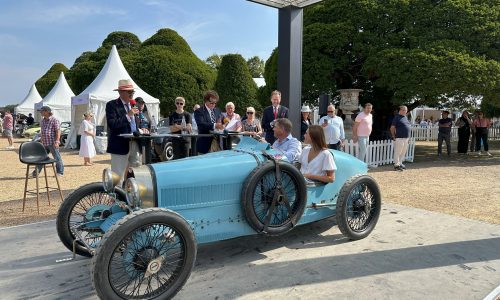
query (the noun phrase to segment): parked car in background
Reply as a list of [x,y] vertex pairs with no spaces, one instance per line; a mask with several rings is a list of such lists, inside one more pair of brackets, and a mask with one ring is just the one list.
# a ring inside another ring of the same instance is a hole
[[[153,148],[155,156],[161,161],[168,161],[174,159],[174,153],[171,138],[166,137],[162,138],[158,138],[153,140]],[[169,119],[167,118],[162,118],[158,123],[156,128],[157,134],[170,134]]]
[[[66,142],[69,132],[70,134],[71,126],[71,122],[61,122],[61,131],[60,146],[64,146]],[[40,141],[40,127],[38,124],[37,127],[34,127],[29,129],[25,131],[25,135],[24,136],[28,138],[32,138],[32,141]]]

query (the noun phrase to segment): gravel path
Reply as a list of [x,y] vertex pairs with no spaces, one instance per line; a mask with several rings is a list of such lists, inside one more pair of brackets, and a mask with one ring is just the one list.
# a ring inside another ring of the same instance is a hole
[[[417,155],[415,163],[407,163],[408,170],[401,172],[394,171],[392,166],[384,166],[370,170],[370,174],[376,179],[382,191],[384,202],[389,202],[457,215],[500,225],[500,185],[498,184],[500,176],[500,151],[492,151],[495,157],[459,156],[454,156],[449,160],[438,161],[435,156],[436,142],[419,142],[417,146]],[[40,215],[36,209],[36,197],[30,196],[26,202],[26,210],[22,213],[22,204],[26,166],[18,161],[18,146],[27,139],[15,139],[16,150],[6,150],[7,139],[0,139],[0,159],[2,163],[2,171],[0,175],[0,213],[2,217],[0,221],[0,227],[36,222],[55,218],[58,209],[61,202],[60,198],[56,192],[51,192],[51,203],[49,207],[44,193],[40,200]],[[83,166],[83,158],[79,157],[77,151],[62,150],[62,155],[65,165],[65,172],[61,180],[64,198],[74,189],[84,184],[101,180],[102,170],[110,165],[109,154],[99,155],[94,158],[94,165],[89,167]],[[492,149],[500,149],[500,142],[492,142]],[[48,184],[55,183],[54,178],[50,176]],[[34,180],[30,180],[30,188],[35,186]],[[53,171],[48,171],[49,176]]]

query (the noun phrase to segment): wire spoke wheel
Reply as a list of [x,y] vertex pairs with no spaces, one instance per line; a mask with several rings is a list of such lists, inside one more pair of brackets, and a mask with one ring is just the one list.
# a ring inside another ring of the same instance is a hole
[[279,176],[277,176],[275,163],[271,161],[268,161],[257,167],[247,178],[243,186],[242,193],[242,205],[248,222],[256,231],[271,234],[281,234],[293,228],[303,214],[307,198],[304,178],[294,166],[288,163],[278,161],[279,165]]
[[157,208],[150,208],[137,211],[124,217],[111,227],[102,240],[92,261],[92,277],[94,286],[98,295],[102,299],[164,299],[172,297],[180,290],[188,278],[194,265],[196,254],[196,244],[193,233],[187,222],[178,214],[168,210]]
[[381,195],[377,184],[369,175],[359,175],[353,177],[347,181],[341,189],[337,203],[336,212],[336,221],[342,233],[349,238],[354,240],[361,239],[369,235],[374,228],[378,220],[381,209]]
[[112,254],[109,267],[110,283],[112,287],[121,298],[132,299],[136,297],[143,298],[148,298],[155,297],[161,294],[169,287],[169,283],[174,281],[181,273],[186,257],[186,244],[182,238],[175,229],[165,224],[148,224],[137,229],[127,235],[115,249]]
[[[68,196],[61,205],[57,217],[57,229],[59,237],[65,246],[71,251],[73,251],[73,242],[77,237],[81,238],[84,242],[92,248],[96,248],[100,242],[104,233],[98,228],[85,228],[85,224],[92,221],[103,219],[110,215],[109,209],[115,202],[115,196],[121,200],[125,200],[123,195],[117,194],[110,194],[104,191],[103,183],[92,183],[80,187]],[[91,254],[82,242],[77,242],[75,250],[77,254],[85,256],[91,256]]]

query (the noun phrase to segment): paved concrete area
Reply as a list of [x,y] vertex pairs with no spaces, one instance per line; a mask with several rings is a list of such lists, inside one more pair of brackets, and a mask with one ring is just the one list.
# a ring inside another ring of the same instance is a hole
[[[398,205],[386,204],[375,231],[366,239],[354,242],[344,239],[331,219],[297,228],[285,236],[270,238],[261,236],[249,237],[200,246],[196,266],[186,285],[178,295],[178,299],[401,299],[482,299],[500,285],[500,226]],[[0,229],[0,299],[96,299],[89,276],[90,259],[79,257],[76,261],[56,263],[57,260],[71,255],[58,240],[54,221],[4,229]]]

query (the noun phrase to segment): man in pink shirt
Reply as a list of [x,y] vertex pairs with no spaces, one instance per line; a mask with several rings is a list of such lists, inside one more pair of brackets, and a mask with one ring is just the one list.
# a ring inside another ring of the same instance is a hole
[[362,112],[357,115],[353,129],[353,136],[352,138],[354,143],[358,142],[359,151],[358,158],[363,161],[365,160],[365,157],[370,135],[372,130],[373,121],[371,112],[372,110],[372,104],[366,103]]
[[14,149],[13,142],[12,137],[13,139],[13,117],[9,110],[7,110],[6,109],[5,114],[3,121],[3,126],[4,130],[3,134],[7,137],[9,145],[7,148],[8,149]]

